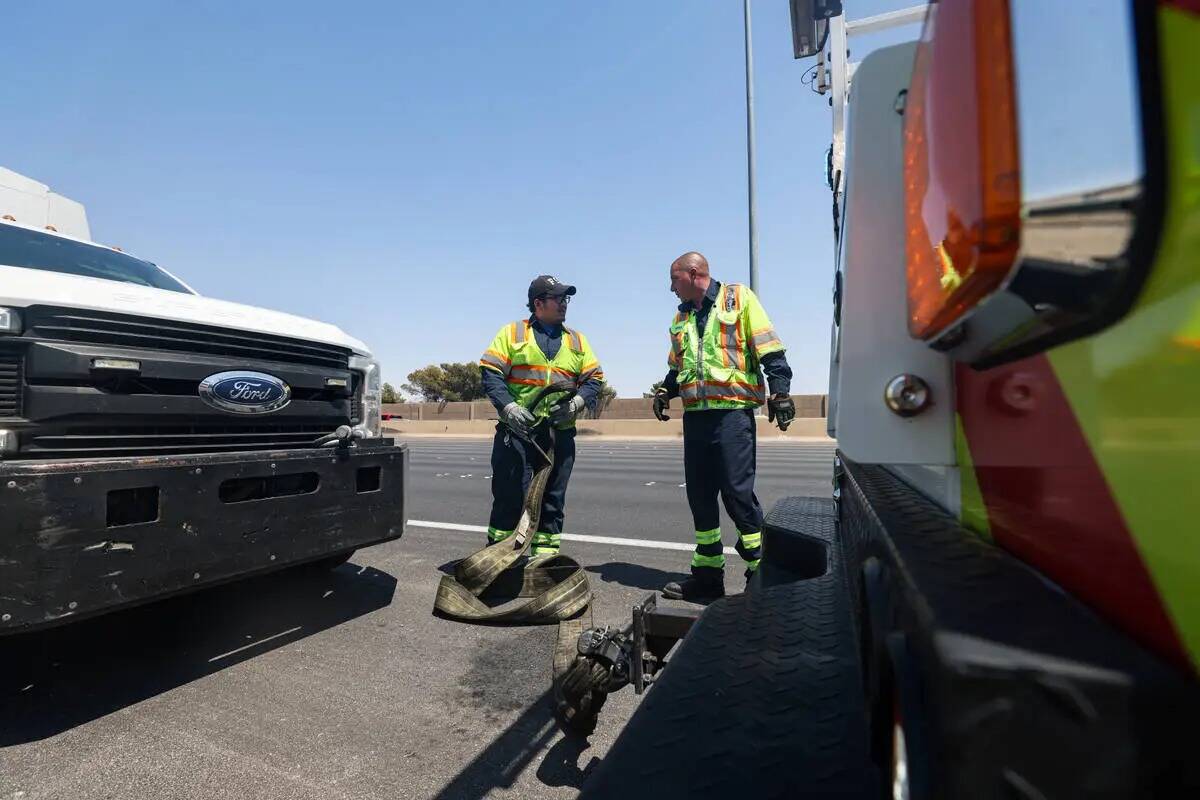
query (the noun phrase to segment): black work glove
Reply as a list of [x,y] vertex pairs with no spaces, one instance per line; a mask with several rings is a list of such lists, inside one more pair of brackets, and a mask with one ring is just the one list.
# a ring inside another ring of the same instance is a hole
[[781,431],[786,431],[796,414],[794,402],[788,394],[775,394],[768,401],[768,422],[775,421]]
[[653,401],[653,411],[657,419],[664,422],[670,420],[670,416],[665,413],[666,409],[669,407],[670,397],[668,389],[661,387],[655,390]]

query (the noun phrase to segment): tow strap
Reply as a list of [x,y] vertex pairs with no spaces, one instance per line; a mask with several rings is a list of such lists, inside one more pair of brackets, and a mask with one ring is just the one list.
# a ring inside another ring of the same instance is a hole
[[[435,608],[446,616],[468,622],[547,624],[567,620],[589,606],[592,596],[586,573],[578,562],[566,555],[537,556],[517,566],[530,548],[539,519],[542,498],[553,464],[553,434],[549,432],[550,446],[545,449],[532,442],[541,462],[534,472],[524,500],[521,516],[511,536],[487,546],[457,563],[453,575],[442,575],[435,599]],[[493,586],[496,593],[508,598],[532,598],[527,602],[511,608],[493,608],[480,599]]]
[[[535,556],[523,562],[538,526],[543,495],[554,463],[554,431],[544,421],[525,441],[533,446],[526,451],[538,461],[523,502],[522,514],[511,536],[489,545],[456,563],[453,574],[441,576],[433,607],[444,616],[471,623],[560,624],[552,665],[554,695],[557,713],[575,730],[592,728],[604,695],[593,696],[585,687],[564,692],[563,684],[576,659],[578,638],[591,624],[590,606],[592,594],[586,573],[578,562],[566,555]],[[513,607],[494,607],[483,601],[490,596],[508,599],[531,598],[526,602]]]

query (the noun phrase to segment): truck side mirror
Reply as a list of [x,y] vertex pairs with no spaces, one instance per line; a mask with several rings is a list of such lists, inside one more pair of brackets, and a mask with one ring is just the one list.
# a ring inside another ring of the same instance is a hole
[[842,14],[842,0],[789,0],[793,40],[794,58],[799,59],[816,55],[824,45],[828,29],[828,19]]

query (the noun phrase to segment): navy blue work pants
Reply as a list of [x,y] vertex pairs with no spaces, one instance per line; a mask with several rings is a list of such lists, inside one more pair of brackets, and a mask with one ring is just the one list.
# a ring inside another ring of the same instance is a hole
[[718,495],[739,533],[737,548],[750,569],[757,568],[764,514],[754,490],[756,466],[756,432],[753,411],[747,408],[686,411],[683,418],[686,491],[697,534],[697,557],[693,562],[693,572],[701,564],[713,567],[723,563],[720,540],[710,541],[720,526]]
[[[531,481],[534,467],[538,465],[541,457],[531,445],[498,426],[491,457],[493,502],[489,522],[489,541],[498,541],[511,535],[520,518],[526,493]],[[532,551],[534,555],[559,551],[565,508],[565,497],[576,453],[574,428],[556,432],[553,464],[542,500],[540,519],[535,533]]]

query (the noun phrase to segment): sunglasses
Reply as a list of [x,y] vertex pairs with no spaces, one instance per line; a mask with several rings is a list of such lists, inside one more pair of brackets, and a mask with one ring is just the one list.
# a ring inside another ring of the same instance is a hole
[[569,304],[571,299],[571,295],[543,295],[538,298],[544,301],[554,300],[564,306]]

